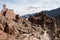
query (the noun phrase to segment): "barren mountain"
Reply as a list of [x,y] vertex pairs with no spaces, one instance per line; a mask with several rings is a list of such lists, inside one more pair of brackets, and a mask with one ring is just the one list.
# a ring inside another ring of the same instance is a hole
[[53,17],[48,16],[47,14],[43,14],[42,12],[37,14],[32,15],[34,16],[29,16],[29,18],[22,18],[21,16],[14,14],[13,10],[7,9],[4,4],[4,8],[0,13],[0,40],[60,40],[60,29],[57,23],[55,18]]

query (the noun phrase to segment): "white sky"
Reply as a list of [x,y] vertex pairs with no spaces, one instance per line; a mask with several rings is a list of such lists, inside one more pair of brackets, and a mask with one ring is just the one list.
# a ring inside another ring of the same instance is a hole
[[31,14],[37,12],[39,12],[43,10],[50,10],[55,9],[59,7],[60,7],[60,0],[0,0],[0,11],[2,9],[2,5],[5,4],[7,5],[7,8],[12,9],[13,9],[15,13],[20,15],[23,16],[21,15]]

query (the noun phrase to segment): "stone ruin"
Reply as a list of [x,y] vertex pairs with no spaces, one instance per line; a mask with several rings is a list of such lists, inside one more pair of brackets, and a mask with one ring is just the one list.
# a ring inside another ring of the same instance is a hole
[[0,14],[0,40],[60,40],[60,29],[57,23],[55,18],[53,17],[47,16],[49,15],[42,13],[44,12],[40,12],[34,15],[29,17],[30,18],[22,18],[21,16],[14,14],[13,10],[6,8],[6,5],[4,5],[2,10]]

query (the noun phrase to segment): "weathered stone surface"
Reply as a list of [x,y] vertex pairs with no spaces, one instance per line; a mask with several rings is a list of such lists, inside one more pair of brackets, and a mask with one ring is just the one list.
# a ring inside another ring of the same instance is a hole
[[0,29],[0,40],[8,40],[8,35],[2,31]]
[[9,19],[14,19],[15,17],[15,15],[13,11],[12,10],[8,10],[6,13],[6,17]]
[[[13,11],[9,9],[6,11],[3,9],[5,12],[2,12],[0,16],[0,40],[60,40],[60,29],[57,24],[56,19],[53,17],[48,16],[48,15],[43,13],[43,12],[35,14],[36,15],[31,16],[28,18],[23,18],[18,15],[14,14],[14,12]],[[6,14],[3,14],[4,13]]]

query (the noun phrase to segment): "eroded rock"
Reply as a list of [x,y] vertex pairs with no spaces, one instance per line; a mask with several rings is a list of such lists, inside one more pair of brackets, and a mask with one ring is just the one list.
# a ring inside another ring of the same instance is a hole
[[56,19],[53,17],[47,16],[49,15],[42,13],[44,12],[40,12],[34,15],[29,17],[30,18],[22,18],[21,16],[14,14],[13,10],[8,9],[6,12],[6,7],[5,6],[3,10],[5,11],[4,13],[2,10],[0,17],[0,40],[60,40],[60,29],[57,24]]

